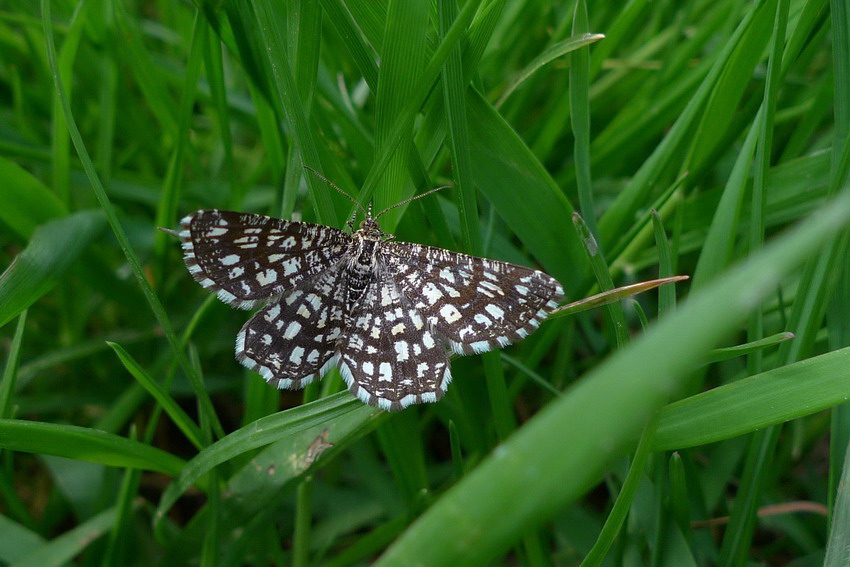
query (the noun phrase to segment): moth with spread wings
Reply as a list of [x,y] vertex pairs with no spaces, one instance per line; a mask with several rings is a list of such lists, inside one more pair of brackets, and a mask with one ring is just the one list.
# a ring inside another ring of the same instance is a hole
[[245,309],[263,306],[243,327],[236,338],[236,358],[279,388],[300,388],[323,375],[335,363],[352,393],[366,403],[387,410],[398,410],[415,403],[438,401],[450,382],[449,353],[476,354],[517,342],[532,332],[564,296],[561,284],[545,273],[509,263],[466,255],[443,249],[397,241],[380,229],[370,210],[356,232],[350,233],[326,226],[229,211],[201,210],[182,219],[180,232],[185,262],[194,278],[228,304]]

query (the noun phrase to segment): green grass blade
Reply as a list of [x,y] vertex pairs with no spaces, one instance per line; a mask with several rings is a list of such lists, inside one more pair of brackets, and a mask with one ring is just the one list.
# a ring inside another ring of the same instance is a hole
[[513,233],[519,237],[548,272],[558,278],[568,292],[588,288],[590,272],[571,224],[572,207],[549,175],[516,133],[492,107],[475,92],[470,92],[467,102],[468,121],[472,146],[481,149],[473,154],[474,177],[480,190],[503,218]]
[[[320,460],[331,459],[363,435],[371,431],[386,420],[386,415],[376,415],[367,408],[358,407],[354,404],[345,404],[347,396],[340,394],[315,402],[315,409],[321,408],[323,404],[338,408],[334,416],[326,422],[319,421],[294,431],[289,435],[276,437],[271,444],[256,455],[229,479],[227,484],[228,498],[223,502],[222,515],[229,518],[252,518],[262,514],[269,514],[269,498],[280,498],[286,496],[280,489],[294,481],[304,478],[304,473],[310,471],[312,466]],[[266,499],[257,497],[266,494]]]
[[[590,79],[589,71],[590,63],[589,49],[574,52],[570,57],[570,117],[574,138],[574,158],[576,166],[576,182],[581,214],[595,240],[599,238],[595,200],[593,196],[590,147],[591,129],[590,106],[589,101]],[[573,25],[573,34],[582,33],[588,37],[589,22],[586,2],[581,1],[576,3]]]
[[44,545],[45,541],[39,534],[13,521],[4,515],[0,515],[0,559],[7,565],[13,564],[17,561],[22,560],[30,554]]
[[27,312],[23,311],[20,315],[13,339],[10,348],[9,355],[3,370],[2,384],[0,384],[0,418],[7,418],[11,417],[11,401],[17,383],[23,337],[26,324]]
[[847,384],[846,368],[850,361],[850,347],[765,372],[696,395],[669,405],[661,411],[661,419],[655,441],[655,450],[673,450],[710,443],[751,432],[830,408],[845,401],[850,394]]
[[353,60],[358,70],[362,75],[365,82],[373,91],[377,89],[378,69],[368,45],[361,38],[361,33],[350,12],[344,4],[338,0],[320,0],[324,11],[339,35],[348,39],[346,45]]
[[141,32],[138,28],[138,22],[128,13],[126,4],[115,4],[114,9],[115,19],[122,41],[121,46],[126,58],[129,72],[133,73],[137,84],[144,94],[144,98],[161,129],[167,134],[170,140],[176,141],[180,135],[177,114],[178,110],[172,102],[173,98],[167,95],[167,87],[163,82],[163,77],[157,73],[158,67],[151,59],[150,51],[144,46],[144,39]]
[[[667,238],[666,233],[661,215],[654,209],[651,213],[651,217],[655,240],[655,244],[659,254],[659,265],[658,269],[659,277],[669,277],[673,275],[675,270],[674,252],[670,243]],[[658,311],[660,315],[675,307],[676,295],[675,287],[671,286],[662,286],[659,291],[659,306]]]
[[[577,234],[584,244],[587,257],[596,278],[597,284],[603,293],[610,291],[614,288],[613,281],[603,254],[596,239],[584,219],[578,213],[574,213],[572,218]],[[617,302],[607,303],[607,309],[616,338],[618,347],[624,346],[628,341],[628,335],[626,322],[621,304]]]
[[51,455],[86,461],[111,466],[134,468],[177,474],[185,465],[182,460],[170,454],[145,444],[129,440],[125,438],[88,428],[31,421],[1,419],[0,424],[0,446],[10,450]]
[[[379,70],[376,106],[375,145],[377,154],[393,154],[376,186],[374,202],[377,211],[401,202],[407,179],[405,168],[405,151],[394,152],[396,142],[392,138],[392,129],[400,113],[406,111],[405,105],[418,94],[415,90],[425,62],[425,41],[429,14],[428,10],[429,2],[423,0],[389,1],[384,25],[381,64]],[[400,210],[389,211],[382,219],[384,226],[393,231],[401,214]],[[407,131],[398,142],[405,148],[411,141],[413,131]]]
[[850,486],[850,450],[845,449],[845,459],[841,474],[841,481],[838,485],[838,492],[832,509],[830,529],[824,561],[824,567],[841,567],[850,564],[850,494],[848,494],[848,486]]
[[[178,220],[178,198],[182,184],[184,165],[186,154],[190,153],[189,136],[195,101],[196,87],[200,76],[204,43],[206,43],[207,25],[201,16],[200,12],[196,12],[191,35],[191,44],[181,96],[178,106],[179,111],[178,136],[170,153],[170,158],[155,219],[156,226],[166,227]],[[167,247],[173,246],[173,237],[158,230],[155,236],[155,255],[159,260],[160,271],[165,271],[162,266],[165,261]]]
[[83,551],[99,538],[108,532],[116,514],[115,509],[110,508],[89,519],[14,562],[10,563],[10,567],[61,567],[80,555]]
[[[354,416],[355,425],[348,424],[350,429],[362,427],[377,410],[358,403],[346,392],[283,412],[264,417],[234,432],[205,449],[187,465],[165,492],[157,510],[156,521],[159,522],[181,494],[194,484],[202,476],[218,465],[254,449],[271,444],[285,436],[287,445],[297,444],[298,450],[291,453],[287,462],[290,476],[283,477],[287,481],[305,471],[312,463],[308,449],[311,443],[326,428],[333,429],[335,422],[350,413]],[[251,471],[259,472],[268,471],[260,460],[255,462],[250,471],[246,471],[242,476],[251,475]],[[232,490],[237,493],[244,490],[237,478],[232,479]],[[257,480],[246,482],[254,490]],[[279,482],[280,475],[274,475],[271,482]],[[329,442],[333,443],[339,441],[332,435]],[[238,498],[233,499],[239,504]]]
[[780,344],[785,341],[795,339],[793,333],[786,332],[782,332],[754,341],[730,347],[726,347],[714,350],[707,360],[707,362],[717,362],[722,360],[726,360],[748,354],[754,350],[768,348]]
[[[256,3],[256,21],[250,22],[251,26],[256,28],[267,49],[267,55],[273,81],[274,92],[280,101],[288,127],[293,136],[294,142],[302,156],[304,164],[321,170],[316,138],[309,124],[307,112],[300,96],[290,63],[289,51],[281,35],[277,19],[268,0],[263,0]],[[330,193],[315,176],[307,175],[306,180],[309,187],[311,200],[319,222],[331,226],[338,226],[337,216],[330,198]]]
[[694,272],[694,285],[695,289],[722,272],[730,263],[735,242],[734,237],[746,189],[746,183],[749,176],[750,166],[757,140],[758,129],[754,124],[749,131],[722,194],[721,200],[713,216],[711,225]]
[[502,106],[506,100],[517,88],[537,71],[544,66],[567,54],[605,38],[603,34],[582,33],[573,37],[557,42],[550,46],[527,65],[518,75],[505,90],[495,105],[498,109]]
[[[842,171],[842,167],[846,167],[847,147],[850,142],[850,89],[847,84],[850,79],[850,12],[846,3],[830,2],[830,10],[833,18],[832,27],[835,75],[834,85],[835,93],[835,115],[836,123],[831,164],[832,173],[837,178],[843,177],[842,182],[846,182],[847,171]],[[833,501],[839,485],[838,479],[847,473],[846,461],[850,439],[850,405],[845,404],[833,411],[830,435],[830,453],[829,502]],[[845,315],[850,311],[850,268],[844,265],[827,313],[827,331],[829,335],[829,348],[835,348],[850,345],[850,323]],[[839,538],[838,532],[842,527],[835,516],[838,510],[833,510],[831,538]],[[848,549],[835,547],[835,541],[828,546],[828,555],[839,549]],[[846,529],[846,517],[840,521]]]
[[106,551],[103,556],[101,565],[107,566],[129,562],[126,549],[121,544],[127,540],[134,511],[134,502],[138,494],[141,476],[141,472],[135,469],[128,469],[124,473],[119,490],[118,506],[115,511],[115,517],[110,530]]
[[[766,219],[766,176],[769,168],[772,145],[779,70],[781,66],[789,4],[787,0],[776,4],[769,4],[772,10],[773,32],[770,36],[768,75],[762,100],[762,108],[758,116],[758,138],[754,160],[751,210],[749,218],[748,242],[750,253],[760,249],[764,244]],[[741,481],[741,492],[734,505],[721,547],[719,563],[733,565],[743,565],[748,558],[756,522],[756,516],[762,493],[768,482],[773,456],[779,436],[778,427],[757,432],[753,437]],[[750,319],[747,329],[748,340],[755,341],[764,338],[765,317],[762,311],[756,311]],[[755,374],[764,370],[763,350],[756,350],[747,357],[747,369],[750,374]]]
[[107,344],[112,348],[127,370],[147,391],[155,399],[192,444],[200,450],[205,446],[201,432],[198,426],[166,391],[150,377],[134,359],[119,345],[111,342]]
[[445,62],[454,48],[461,40],[480,3],[480,0],[469,0],[464,6],[445,35],[425,69],[418,77],[415,85],[411,90],[414,95],[408,98],[403,107],[397,114],[391,127],[387,128],[382,151],[378,153],[358,196],[360,203],[368,200],[402,140],[407,134],[427,94],[439,75]]
[[[725,134],[735,115],[734,110],[740,106],[754,68],[762,58],[763,50],[769,46],[775,11],[775,2],[758,2],[751,5],[752,19],[734,46],[733,50],[716,82],[712,87],[712,92],[702,112],[700,121],[692,135],[689,158],[686,162],[690,170],[704,167],[706,161],[717,151],[716,145],[726,140]],[[780,61],[776,61],[778,71]]]
[[[460,222],[460,228],[464,252],[475,255],[481,255],[483,250],[475,184],[474,183],[466,106],[466,97],[467,85],[464,81],[460,46],[457,46],[449,56],[442,75],[443,91],[449,140],[453,158],[453,170]],[[441,31],[446,34],[456,11],[454,0],[445,0],[440,2]]]
[[[57,196],[63,204],[70,205],[70,163],[71,159],[69,139],[66,120],[62,110],[62,103],[57,93],[54,91],[52,105],[53,120],[51,138],[52,163],[53,168],[52,177],[52,187]],[[85,13],[91,9],[91,5],[87,3],[79,3],[76,8],[71,18],[64,42],[57,58],[57,71],[66,84],[72,75],[73,67],[80,43],[86,20]],[[68,99],[72,98],[73,90],[72,85],[67,92]]]
[[48,292],[60,281],[71,266],[88,248],[93,241],[101,236],[105,228],[104,217],[99,211],[83,211],[65,217],[50,221],[36,229],[27,247],[0,276],[0,326],[4,325],[14,318]]
[[187,375],[193,374],[193,370],[183,354],[172,326],[159,300],[147,279],[139,259],[134,250],[124,229],[119,221],[114,208],[95,170],[72,114],[69,101],[65,95],[63,85],[58,72],[50,19],[50,5],[48,0],[41,0],[42,24],[47,42],[47,51],[54,82],[62,104],[70,135],[98,201],[148,303],[177,358]]
[[646,425],[630,465],[628,473],[621,489],[596,542],[582,563],[582,567],[592,567],[601,565],[612,546],[625,521],[631,507],[640,482],[644,474],[646,465],[652,453],[652,447],[658,419],[656,414]]
[[0,222],[4,223],[21,238],[30,239],[36,228],[50,220],[66,216],[67,212],[61,201],[43,184],[35,177],[18,165],[0,156],[0,203],[4,203],[0,210]]

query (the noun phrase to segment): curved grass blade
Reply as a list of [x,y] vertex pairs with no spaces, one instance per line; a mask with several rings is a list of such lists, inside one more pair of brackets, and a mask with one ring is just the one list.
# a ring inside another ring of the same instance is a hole
[[[352,423],[351,428],[363,427],[378,411],[374,408],[362,404],[345,391],[335,395],[262,418],[236,431],[212,444],[190,461],[164,493],[155,516],[155,522],[159,523],[167,512],[180,496],[200,478],[216,466],[245,453],[286,438],[292,440],[303,434],[309,438],[306,443],[302,443],[302,452],[289,453],[289,465],[294,474],[301,474],[311,463],[302,468],[296,467],[298,459],[306,459],[311,444],[326,428],[334,434],[336,421],[353,412],[358,418]],[[339,439],[332,434],[325,442],[337,444]],[[265,466],[264,471],[268,473],[269,469]]]
[[511,83],[500,97],[495,106],[497,109],[501,107],[506,99],[526,80],[538,70],[556,59],[580,48],[605,38],[603,34],[584,33],[560,41],[552,45],[531,61],[518,75]]
[[470,90],[467,95],[467,118],[471,143],[477,150],[472,155],[474,178],[479,189],[512,230],[539,261],[546,271],[556,277],[569,293],[588,287],[590,282],[585,256],[571,223],[572,205],[528,147],[511,127],[478,92]]
[[179,473],[184,467],[184,460],[148,445],[130,440],[123,437],[88,428],[22,420],[0,419],[0,447],[15,451],[52,455],[97,463],[103,465],[156,471],[174,475]]
[[636,283],[599,293],[594,295],[568,304],[560,307],[550,314],[549,318],[563,317],[573,315],[583,311],[598,307],[614,302],[622,300],[666,284],[679,282],[688,280],[690,277],[682,275],[645,281]]
[[705,362],[712,363],[724,360],[735,358],[746,355],[757,350],[761,350],[795,338],[794,334],[790,332],[780,332],[758,340],[734,346],[715,349]]
[[28,245],[15,259],[0,277],[0,326],[4,325],[23,311],[52,289],[68,269],[93,240],[99,237],[106,225],[103,214],[98,211],[82,211],[63,218],[50,221],[36,229]]
[[847,401],[850,395],[846,369],[850,366],[850,346],[843,349],[755,375],[696,395],[669,405],[661,411],[661,418],[655,440],[655,450],[670,450],[706,444],[740,435],[817,412]]
[[844,462],[841,473],[841,481],[838,486],[837,496],[833,506],[828,544],[823,565],[827,567],[840,567],[850,564],[850,495],[847,488],[850,487],[850,450],[846,450]]
[[15,390],[17,382],[23,336],[26,324],[27,316],[27,312],[24,310],[19,318],[4,369],[3,370],[2,384],[0,384],[0,418],[8,418],[11,414],[11,405],[12,395]]
[[201,449],[206,445],[199,427],[165,390],[148,375],[141,367],[120,345],[110,342],[106,343],[113,349],[123,365],[137,381],[153,397],[192,444]]
[[13,564],[17,561],[22,559],[41,546],[45,544],[44,538],[34,531],[21,524],[17,523],[6,516],[0,514],[0,560],[6,565]]
[[4,203],[0,210],[0,220],[8,226],[21,238],[29,239],[37,227],[54,218],[65,216],[67,212],[59,199],[39,180],[27,171],[16,164],[0,156],[0,203]]
[[376,413],[367,409],[355,409],[330,419],[326,423],[313,426],[291,435],[284,436],[258,454],[228,481],[226,496],[223,500],[221,513],[226,517],[251,518],[266,511],[275,510],[268,505],[270,495],[279,494],[286,498],[286,492],[281,493],[280,489],[291,481],[299,478],[320,459],[326,459],[346,449],[351,442],[371,431],[390,416],[385,413]]
[[60,567],[69,563],[92,543],[108,532],[115,518],[116,511],[113,507],[96,515],[69,531],[53,539],[31,553],[11,564],[10,567]]

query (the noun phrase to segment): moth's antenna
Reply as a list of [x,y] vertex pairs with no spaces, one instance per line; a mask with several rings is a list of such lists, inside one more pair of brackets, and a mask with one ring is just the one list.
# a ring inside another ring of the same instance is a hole
[[348,226],[350,231],[353,233],[354,231],[354,226],[356,218],[357,212],[356,208],[351,214],[350,218],[346,221],[346,225]]
[[447,185],[432,189],[424,193],[417,195],[412,196],[412,197],[384,209],[373,218],[376,220],[381,216],[387,212],[394,209],[407,204],[413,201],[423,198],[443,189],[450,188],[451,186]]
[[302,164],[302,168],[303,167],[313,173],[331,187],[336,190],[357,206],[363,213],[364,217],[368,217],[368,213],[366,209],[357,201],[341,188],[333,182],[313,168]]

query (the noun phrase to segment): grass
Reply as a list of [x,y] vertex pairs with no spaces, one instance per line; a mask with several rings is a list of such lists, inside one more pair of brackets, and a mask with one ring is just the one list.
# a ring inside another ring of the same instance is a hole
[[[6,356],[0,393],[0,563],[11,565],[527,565],[848,565],[850,506],[847,495],[850,379],[850,280],[847,245],[850,220],[850,14],[844,2],[817,0],[591,3],[522,1],[351,2],[79,2],[43,0],[0,7],[0,230],[4,270],[0,278],[0,323]],[[354,206],[303,168],[315,168],[363,202],[380,209],[442,184],[453,187],[382,216],[382,228],[404,239],[539,267],[561,280],[570,300],[653,278],[687,273],[692,279],[598,309],[552,318],[528,339],[501,352],[454,359],[452,387],[439,403],[387,415],[352,398],[335,370],[305,391],[276,391],[233,359],[233,339],[247,316],[216,301],[191,280],[175,240],[155,227],[175,227],[180,216],[200,208],[231,208],[343,227]]]

